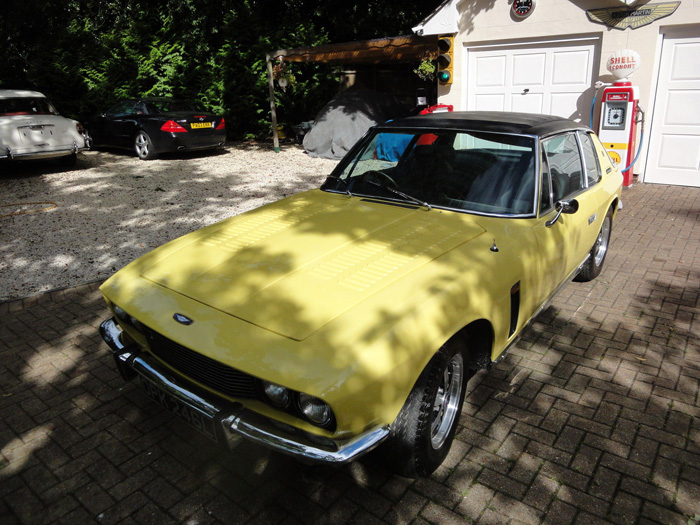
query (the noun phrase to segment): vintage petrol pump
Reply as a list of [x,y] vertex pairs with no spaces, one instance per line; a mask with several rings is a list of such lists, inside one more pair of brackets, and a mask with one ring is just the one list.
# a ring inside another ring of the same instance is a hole
[[637,118],[639,114],[644,115],[639,105],[639,88],[631,83],[628,78],[640,65],[640,56],[633,50],[623,50],[615,53],[608,59],[607,68],[617,80],[612,85],[596,82],[596,89],[605,86],[602,96],[602,103],[598,133],[600,139],[612,160],[623,172],[624,177],[623,182],[624,186],[630,186],[632,182],[632,166],[636,160],[635,149],[637,134],[637,124],[643,120]]

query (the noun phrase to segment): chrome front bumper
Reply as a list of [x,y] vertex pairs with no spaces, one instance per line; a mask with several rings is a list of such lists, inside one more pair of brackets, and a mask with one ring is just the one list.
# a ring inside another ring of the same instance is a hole
[[[389,426],[376,427],[349,440],[334,440],[318,436],[274,420],[247,409],[241,404],[223,399],[174,374],[147,352],[142,352],[137,345],[125,345],[122,341],[122,331],[113,317],[100,325],[100,333],[111,349],[120,374],[126,380],[139,376],[148,396],[157,401],[158,393],[162,393],[170,401],[161,403],[182,417],[193,426],[209,437],[218,441],[222,436],[230,448],[242,437],[277,451],[296,457],[301,460],[322,463],[339,464],[351,461],[372,450],[388,436]],[[213,422],[213,435],[208,425],[209,421]]]

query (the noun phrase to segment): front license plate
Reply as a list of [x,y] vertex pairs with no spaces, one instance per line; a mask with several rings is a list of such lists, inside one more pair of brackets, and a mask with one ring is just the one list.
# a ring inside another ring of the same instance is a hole
[[192,130],[193,129],[209,128],[213,127],[211,122],[194,122],[190,124]]
[[139,379],[143,390],[147,396],[184,420],[197,430],[216,442],[217,440],[214,424],[214,420],[210,417],[190,407],[174,397],[162,390],[150,381],[139,375]]

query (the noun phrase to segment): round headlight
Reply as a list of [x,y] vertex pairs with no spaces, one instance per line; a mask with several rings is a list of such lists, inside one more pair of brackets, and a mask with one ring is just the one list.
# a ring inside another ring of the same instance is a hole
[[114,312],[117,318],[125,322],[128,322],[128,314],[120,307],[116,305],[114,305]]
[[129,316],[129,321],[133,327],[142,332],[146,330],[145,329],[144,325],[137,320],[137,319],[132,316]]
[[299,407],[304,416],[312,423],[319,426],[324,426],[331,422],[332,415],[332,411],[329,405],[320,399],[300,392],[299,397]]
[[288,389],[284,387],[267,381],[263,381],[263,391],[272,404],[283,409],[289,405],[290,393]]

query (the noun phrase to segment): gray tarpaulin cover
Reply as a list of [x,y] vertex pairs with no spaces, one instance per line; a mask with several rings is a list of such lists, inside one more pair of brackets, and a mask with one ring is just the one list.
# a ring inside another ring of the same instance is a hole
[[407,108],[403,106],[398,98],[388,94],[367,90],[349,90],[339,94],[320,110],[312,128],[304,137],[303,146],[310,156],[334,159],[339,159],[343,157],[371,126],[385,122],[402,116],[407,113]]

